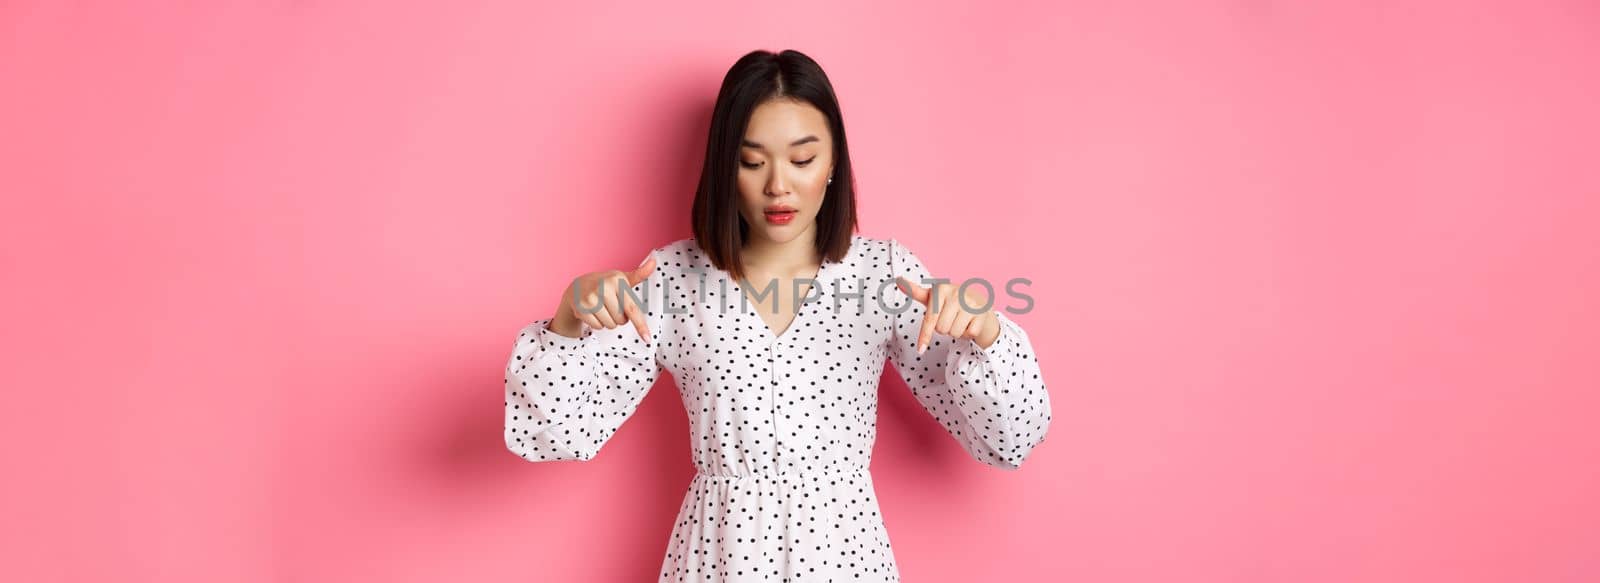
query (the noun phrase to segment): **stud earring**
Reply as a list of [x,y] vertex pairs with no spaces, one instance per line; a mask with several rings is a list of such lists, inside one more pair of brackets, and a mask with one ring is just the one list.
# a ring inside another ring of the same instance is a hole
[[832,176],[830,176],[827,180],[827,182],[830,186],[833,180]]

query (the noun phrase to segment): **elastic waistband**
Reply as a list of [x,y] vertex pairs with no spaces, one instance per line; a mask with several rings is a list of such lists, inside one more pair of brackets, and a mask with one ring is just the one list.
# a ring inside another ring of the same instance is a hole
[[751,474],[726,474],[697,472],[693,480],[726,481],[758,480],[763,481],[787,481],[799,480],[810,481],[819,479],[838,478],[854,478],[865,477],[870,478],[870,470],[864,466],[847,468],[810,471],[797,471]]

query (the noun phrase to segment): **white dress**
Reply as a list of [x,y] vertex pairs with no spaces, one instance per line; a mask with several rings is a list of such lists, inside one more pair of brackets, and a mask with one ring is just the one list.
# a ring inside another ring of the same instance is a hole
[[1032,345],[1023,329],[1004,314],[1005,296],[995,298],[1002,333],[989,348],[935,333],[926,354],[917,355],[915,345],[925,308],[895,288],[892,273],[920,283],[930,275],[918,258],[895,240],[854,235],[845,260],[823,264],[805,302],[781,335],[774,335],[736,282],[711,264],[693,239],[682,239],[652,250],[658,267],[632,291],[647,304],[650,341],[643,341],[630,323],[611,330],[586,328],[578,339],[547,331],[547,318],[521,328],[505,371],[505,442],[509,449],[527,461],[588,460],[616,433],[665,369],[675,377],[689,420],[694,475],[676,518],[660,569],[659,581],[899,581],[899,575],[868,468],[875,438],[878,384],[886,360],[892,361],[918,401],[977,462],[1014,471],[1046,435],[1051,418],[1050,401]]

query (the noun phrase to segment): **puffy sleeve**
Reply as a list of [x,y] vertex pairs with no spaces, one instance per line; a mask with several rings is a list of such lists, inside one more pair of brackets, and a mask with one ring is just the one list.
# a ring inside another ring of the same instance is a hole
[[[1002,330],[994,343],[985,350],[971,339],[956,339],[935,332],[925,354],[917,354],[916,343],[927,308],[890,284],[885,290],[884,304],[893,310],[887,349],[891,362],[923,408],[936,418],[976,461],[1007,470],[1017,470],[1035,447],[1044,439],[1051,420],[1051,404],[1037,357],[1026,332],[1000,309],[995,310]],[[890,239],[890,277],[899,276],[926,286],[931,276],[918,257],[896,240]]]
[[592,329],[585,325],[579,338],[568,338],[546,328],[553,318],[540,319],[524,326],[518,333],[504,372],[505,403],[504,427],[505,442],[510,451],[529,461],[590,460],[631,415],[658,378],[661,370],[656,354],[662,331],[663,310],[659,276],[654,274],[632,287],[634,295],[644,301],[651,339],[643,340],[631,323],[612,329]]

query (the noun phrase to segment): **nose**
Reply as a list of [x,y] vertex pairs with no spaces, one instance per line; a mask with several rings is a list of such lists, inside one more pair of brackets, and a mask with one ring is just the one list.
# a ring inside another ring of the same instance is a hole
[[776,197],[785,195],[789,193],[788,181],[778,169],[774,168],[770,175],[766,185],[766,192],[768,196]]

